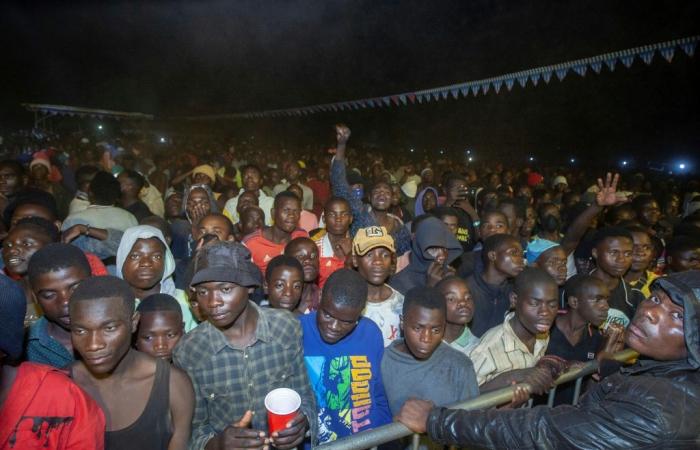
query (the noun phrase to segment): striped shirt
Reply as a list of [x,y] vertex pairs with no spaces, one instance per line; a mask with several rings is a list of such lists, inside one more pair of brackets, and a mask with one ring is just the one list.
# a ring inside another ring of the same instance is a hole
[[529,351],[525,344],[519,339],[511,327],[510,321],[516,314],[512,312],[506,315],[503,324],[492,328],[481,337],[481,341],[471,352],[469,356],[473,363],[477,376],[478,385],[482,385],[501,374],[513,370],[533,367],[536,363],[545,353],[549,340],[549,334],[544,338],[536,339],[533,354]]

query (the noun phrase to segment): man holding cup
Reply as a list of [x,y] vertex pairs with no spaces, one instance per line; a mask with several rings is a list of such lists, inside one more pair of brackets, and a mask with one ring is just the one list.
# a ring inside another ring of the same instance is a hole
[[[187,371],[194,385],[196,401],[189,448],[213,450],[239,448],[262,449],[271,446],[284,450],[293,448],[300,444],[310,429],[313,443],[315,436],[315,404],[304,364],[301,327],[295,317],[286,310],[260,308],[248,299],[254,288],[260,285],[260,273],[251,261],[250,252],[241,244],[233,242],[218,242],[200,249],[195,260],[195,272],[191,284],[196,296],[199,308],[203,309],[208,320],[182,338],[173,355],[174,364]],[[285,387],[288,395],[274,404],[282,404],[283,412],[271,407],[270,392]],[[287,421],[279,428],[279,423],[270,419],[274,415],[287,415]]]

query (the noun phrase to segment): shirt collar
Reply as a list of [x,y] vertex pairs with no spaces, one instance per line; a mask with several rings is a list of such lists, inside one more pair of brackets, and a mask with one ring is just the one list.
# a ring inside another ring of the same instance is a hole
[[457,344],[462,347],[466,347],[467,344],[474,339],[474,335],[471,332],[468,326],[466,326],[464,331],[454,342]]
[[[273,334],[271,329],[271,325],[266,315],[265,309],[261,308],[252,301],[248,301],[248,307],[257,311],[258,317],[255,331],[255,335],[248,346],[252,346],[258,341],[269,342],[273,339]],[[213,352],[216,353],[220,351],[227,346],[235,350],[239,350],[230,345],[223,332],[219,330],[208,321],[205,326],[207,327],[209,338]]]
[[506,352],[520,351],[526,353],[531,354],[535,356],[539,356],[547,346],[549,341],[549,335],[544,339],[536,339],[532,354],[526,346],[515,333],[510,324],[510,320],[515,316],[515,312],[511,312],[506,315],[503,325],[504,334],[509,338],[505,339],[504,346]]

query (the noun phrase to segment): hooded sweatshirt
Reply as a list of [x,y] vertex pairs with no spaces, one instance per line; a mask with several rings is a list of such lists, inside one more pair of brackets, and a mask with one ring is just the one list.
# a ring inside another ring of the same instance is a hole
[[[127,257],[137,240],[144,239],[156,238],[162,242],[165,248],[163,277],[160,284],[160,293],[169,295],[175,298],[180,305],[183,316],[183,321],[185,325],[185,333],[198,326],[192,315],[186,294],[181,289],[176,289],[174,281],[172,276],[175,270],[176,264],[170,248],[169,248],[161,231],[154,227],[147,225],[139,225],[134,227],[129,228],[125,231],[118,249],[116,257],[117,277],[124,279],[122,270]],[[137,298],[137,305],[139,301]]]
[[415,201],[414,212],[414,217],[417,217],[426,213],[427,211],[424,210],[422,202],[424,197],[428,191],[432,191],[435,196],[437,206],[437,201],[439,197],[438,191],[432,187],[427,187],[422,190],[418,194]]
[[391,278],[389,285],[404,295],[410,289],[417,286],[424,286],[426,282],[426,276],[428,269],[434,258],[427,253],[427,249],[431,247],[443,247],[448,250],[447,265],[460,256],[463,251],[461,245],[442,221],[434,217],[430,217],[420,222],[411,246],[410,262],[408,266]]

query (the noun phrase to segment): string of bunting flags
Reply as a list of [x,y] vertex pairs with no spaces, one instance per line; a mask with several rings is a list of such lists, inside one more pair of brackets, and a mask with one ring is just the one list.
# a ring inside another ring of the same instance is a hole
[[509,91],[517,84],[524,89],[529,84],[536,87],[542,80],[546,85],[555,77],[561,82],[571,71],[582,77],[591,71],[599,75],[605,66],[612,72],[620,62],[626,69],[631,67],[636,58],[640,58],[645,64],[650,65],[657,53],[670,64],[678,47],[691,58],[694,54],[700,36],[692,36],[660,43],[642,46],[556,64],[539,67],[493,77],[423,90],[369,98],[291,108],[250,112],[188,117],[189,120],[247,119],[302,116],[324,112],[333,112],[398,106],[444,100],[450,97],[455,99],[488,94],[491,90],[497,94],[505,87]]

